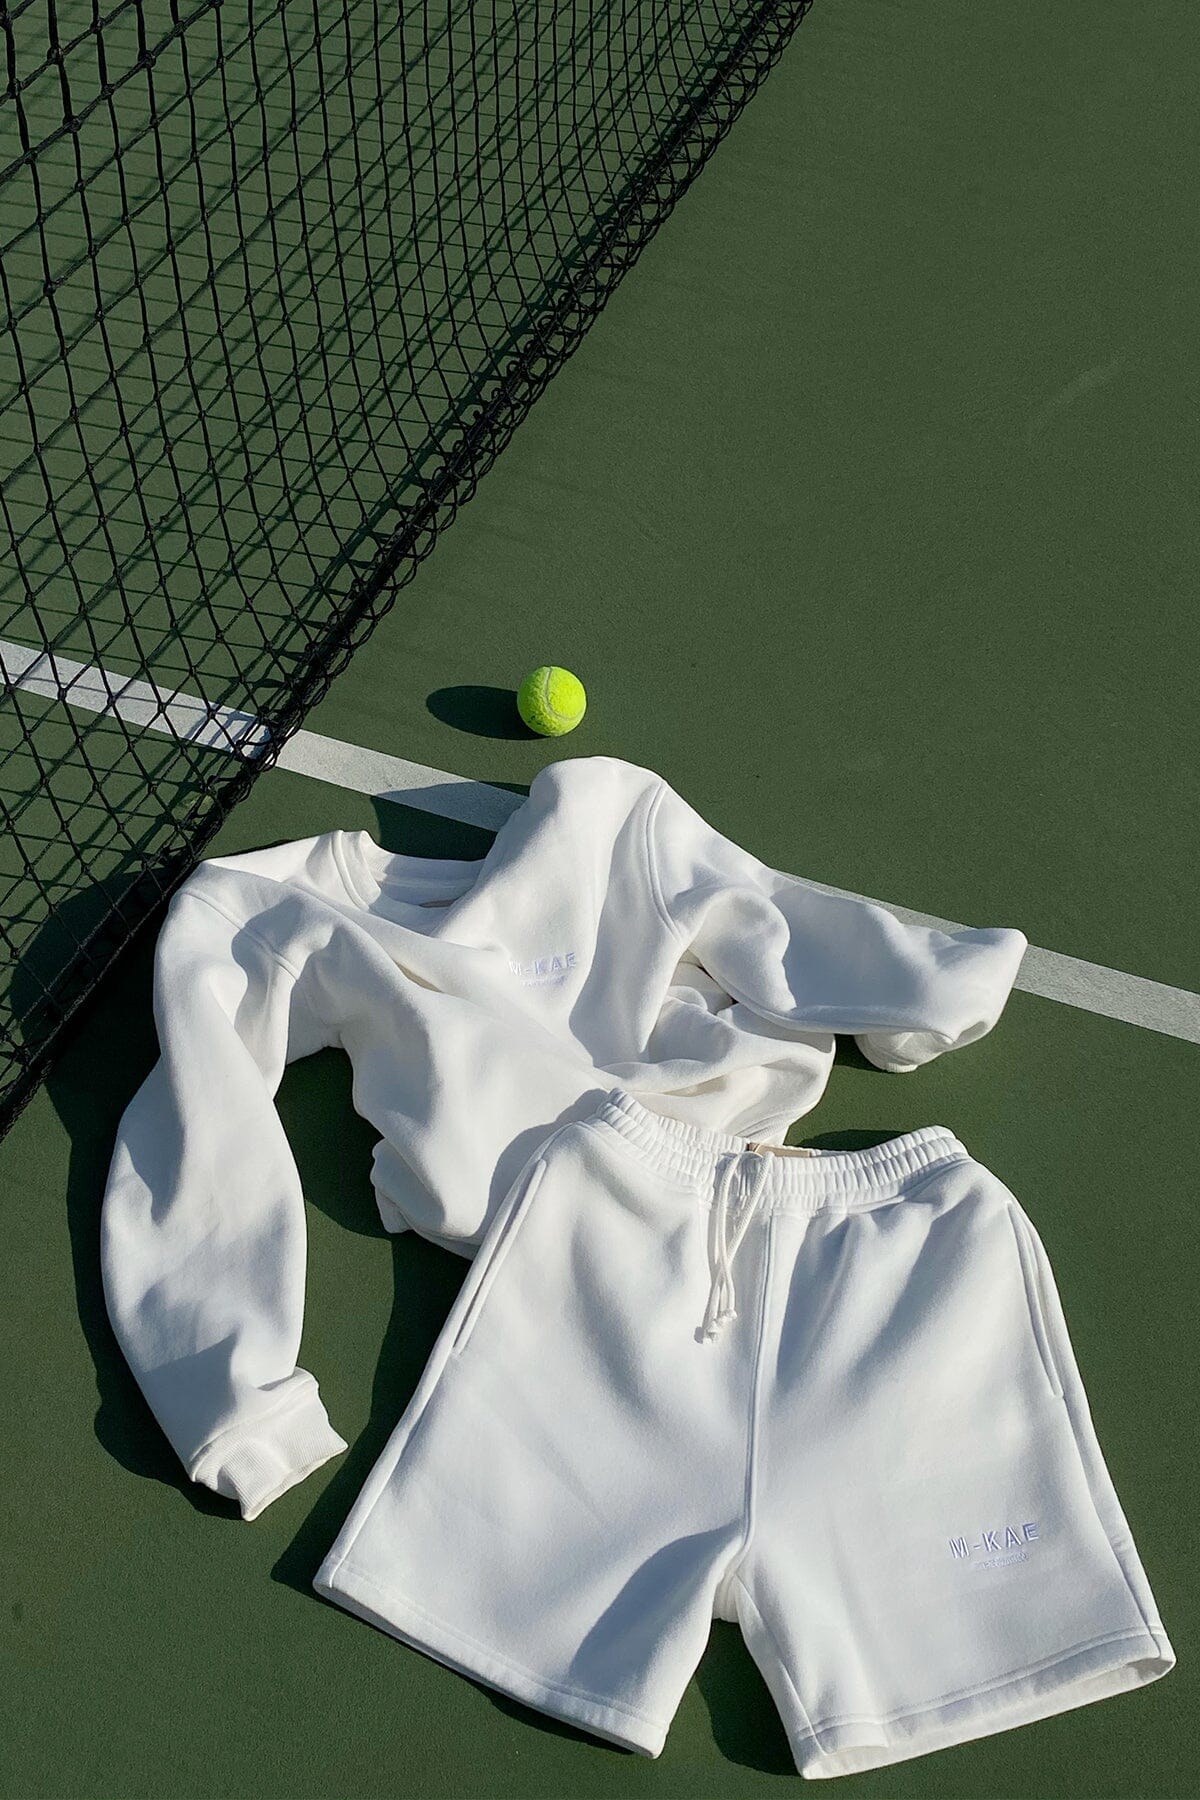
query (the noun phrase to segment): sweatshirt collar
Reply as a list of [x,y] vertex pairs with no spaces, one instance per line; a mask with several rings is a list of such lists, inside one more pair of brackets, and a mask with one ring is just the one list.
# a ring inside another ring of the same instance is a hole
[[347,892],[358,906],[376,915],[429,926],[443,916],[447,906],[467,894],[477,881],[486,858],[465,860],[413,856],[383,849],[366,830],[351,831],[339,830],[332,833],[333,855]]

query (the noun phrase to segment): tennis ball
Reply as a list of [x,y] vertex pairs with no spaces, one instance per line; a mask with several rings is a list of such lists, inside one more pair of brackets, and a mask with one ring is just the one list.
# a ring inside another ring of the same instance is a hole
[[586,708],[586,695],[583,685],[576,676],[564,668],[546,665],[533,670],[522,682],[518,692],[517,703],[521,718],[530,729],[543,736],[559,736],[573,730],[583,718]]

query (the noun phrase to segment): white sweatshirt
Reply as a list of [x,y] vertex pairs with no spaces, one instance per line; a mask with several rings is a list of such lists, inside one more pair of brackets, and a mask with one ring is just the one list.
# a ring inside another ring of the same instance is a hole
[[714,830],[656,774],[611,758],[566,760],[545,768],[482,859],[462,862],[387,853],[364,831],[339,831],[201,865],[173,899],[156,948],[154,1009],[162,1057],[122,1117],[102,1212],[102,1265],[107,1305],[121,1346],[152,1409],[192,1479],[236,1500],[247,1519],[347,1444],[330,1424],[312,1375],[296,1366],[303,1321],[306,1239],[302,1186],[273,1100],[286,1063],[333,1044],[351,1057],[355,1108],[380,1132],[372,1174],[380,1217],[391,1232],[410,1228],[469,1257],[522,1165],[558,1122],[589,1112],[617,1084],[659,1113],[771,1144],[816,1103],[828,1079],[838,1033],[850,1033],[878,1067],[906,1071],[988,1032],[1003,1007],[1027,942],[1017,929],[965,929],[951,934],[901,923],[880,905],[830,895],[763,864]]

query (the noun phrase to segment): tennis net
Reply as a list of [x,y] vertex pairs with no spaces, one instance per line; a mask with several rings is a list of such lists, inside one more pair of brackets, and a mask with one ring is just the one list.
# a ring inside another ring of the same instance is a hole
[[809,5],[723,0],[460,0],[386,7],[373,0],[197,0],[26,0],[0,9],[0,529],[0,1132],[44,1073],[66,1022],[134,932],[152,918],[216,829],[400,591],[775,60]]

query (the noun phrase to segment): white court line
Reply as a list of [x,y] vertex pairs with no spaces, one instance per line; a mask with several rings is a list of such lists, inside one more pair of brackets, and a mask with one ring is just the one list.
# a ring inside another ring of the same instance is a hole
[[[269,744],[269,730],[250,715],[207,704],[194,697],[0,640],[0,670],[12,687],[90,711],[118,716],[129,723],[252,760]],[[521,805],[524,796],[487,784],[300,729],[283,745],[276,766],[350,790],[495,831]],[[1014,985],[1024,992],[1193,1043],[1200,1043],[1200,995],[1030,944]],[[903,921],[953,931],[962,925],[885,901],[877,902]],[[867,897],[811,880],[807,884],[823,892],[858,899]]]
[[244,752],[265,747],[270,732],[250,715],[207,704],[193,697],[58,656],[0,640],[0,672],[12,687],[53,700],[61,700],[87,711],[115,714],[128,723],[156,730],[184,741],[231,752]]

